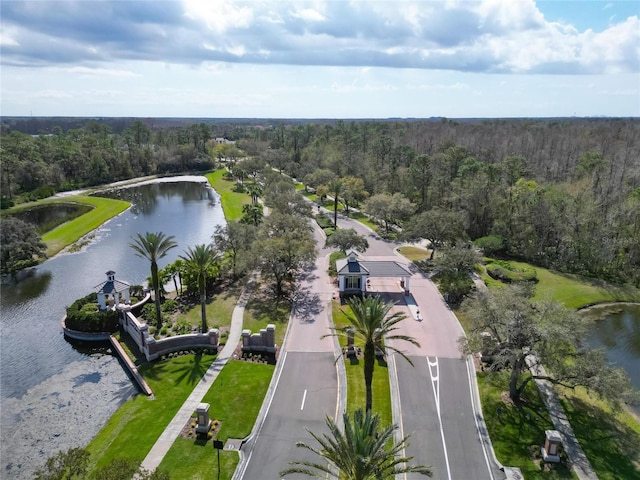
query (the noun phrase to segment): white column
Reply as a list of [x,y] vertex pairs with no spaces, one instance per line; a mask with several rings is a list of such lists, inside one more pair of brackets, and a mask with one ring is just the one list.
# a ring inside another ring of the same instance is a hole
[[404,287],[405,293],[409,293],[410,291],[409,283],[410,277],[404,277]]

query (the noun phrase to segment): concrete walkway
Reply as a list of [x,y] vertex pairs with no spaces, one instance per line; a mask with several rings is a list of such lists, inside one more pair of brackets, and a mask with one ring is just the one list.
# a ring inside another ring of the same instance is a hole
[[[598,478],[589,461],[576,438],[569,421],[554,389],[552,384],[546,380],[534,379],[545,403],[555,429],[562,435],[563,447],[567,455],[569,463],[580,480],[597,480]],[[533,364],[534,360],[527,357],[527,362],[533,375],[545,376],[546,373],[543,366]]]
[[233,312],[230,330],[225,346],[169,424],[165,429],[141,464],[143,468],[151,471],[157,468],[168,451],[199,404],[214,382],[222,368],[233,355],[241,338],[244,310],[248,300],[255,287],[255,278],[252,277],[240,296]]

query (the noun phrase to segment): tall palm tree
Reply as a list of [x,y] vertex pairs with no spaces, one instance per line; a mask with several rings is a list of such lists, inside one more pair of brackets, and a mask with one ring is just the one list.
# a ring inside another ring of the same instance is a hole
[[184,261],[187,268],[193,268],[197,273],[198,287],[200,298],[202,326],[201,330],[203,334],[207,331],[206,310],[206,283],[207,277],[210,267],[214,265],[219,257],[218,252],[210,245],[200,244],[193,248],[189,247],[186,252],[186,255],[179,257]]
[[258,183],[255,183],[247,185],[247,193],[251,196],[252,200],[252,205],[256,205],[258,202],[259,198],[262,194],[263,192],[262,188]]
[[334,226],[338,227],[337,226],[337,211],[339,198],[342,193],[343,189],[343,184],[341,180],[333,180],[329,185],[329,192],[333,195],[334,201]]
[[165,256],[171,249],[176,247],[177,243],[173,240],[174,236],[166,236],[161,232],[152,233],[147,231],[144,235],[138,233],[136,238],[132,237],[134,241],[128,245],[135,251],[137,256],[148,259],[151,264],[151,272],[152,286],[154,290],[157,324],[157,329],[160,330],[162,323],[159,288],[159,283],[158,266],[157,261]]
[[[403,340],[419,347],[420,345],[413,337],[394,333],[398,329],[397,324],[406,318],[403,312],[399,312],[389,315],[394,304],[385,302],[378,296],[368,296],[360,297],[354,296],[347,301],[350,311],[344,311],[350,325],[340,330],[335,330],[329,336],[349,337],[349,330],[353,331],[354,337],[364,344],[364,376],[366,391],[366,412],[370,411],[372,407],[372,381],[375,364],[375,356],[376,348],[382,345],[383,340]],[[401,351],[394,347],[387,344],[387,348],[399,354],[413,365],[410,359]]]
[[309,431],[321,448],[314,447],[299,441],[296,446],[307,449],[319,456],[324,462],[296,461],[290,462],[291,467],[281,472],[281,476],[297,473],[321,479],[337,478],[344,480],[369,480],[392,479],[398,474],[417,473],[428,476],[432,475],[431,468],[424,466],[417,466],[407,464],[414,457],[403,457],[402,454],[407,445],[408,436],[393,446],[393,434],[395,426],[380,427],[379,415],[372,415],[369,411],[365,413],[361,409],[354,412],[353,422],[348,414],[343,414],[345,432],[341,432],[338,426],[331,418],[327,417],[326,421],[330,434],[319,435]]

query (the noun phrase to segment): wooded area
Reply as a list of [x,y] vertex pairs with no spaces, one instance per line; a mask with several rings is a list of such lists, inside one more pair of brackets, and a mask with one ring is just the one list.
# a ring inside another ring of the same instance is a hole
[[[113,130],[104,122],[89,120],[81,127],[67,130],[42,123],[51,134],[34,136],[19,132],[21,122],[3,123],[0,140],[2,161],[1,184],[3,207],[20,200],[40,198],[57,191],[107,183],[143,175],[210,170],[216,159],[235,161],[248,155],[266,161],[270,166],[288,174],[352,207],[367,206],[383,209],[385,222],[440,245],[492,236],[495,250],[546,267],[640,286],[640,121],[636,119],[567,119],[340,121],[240,121],[184,123],[154,120],[122,120]],[[238,143],[215,143],[215,137],[225,137]],[[421,231],[412,232],[410,227],[420,225]],[[441,218],[447,225],[428,219]],[[244,161],[234,167],[242,170]]]

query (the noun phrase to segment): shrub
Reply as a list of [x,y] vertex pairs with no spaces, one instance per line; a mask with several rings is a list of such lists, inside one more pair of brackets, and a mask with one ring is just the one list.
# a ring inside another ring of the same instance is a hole
[[179,305],[177,301],[174,299],[169,299],[164,302],[162,306],[162,311],[165,312],[172,313],[178,310]]
[[157,320],[156,315],[155,304],[151,302],[144,305],[142,309],[141,315],[146,321],[148,325],[157,325]]
[[331,253],[329,258],[330,262],[328,272],[329,276],[336,276],[337,274],[336,260],[341,259],[346,257],[345,253],[338,251],[339,252],[335,252]]
[[458,304],[474,289],[475,285],[470,276],[465,272],[458,272],[448,271],[437,274],[434,278],[438,284],[439,288],[446,300],[450,304]]
[[478,238],[473,242],[476,247],[481,248],[486,255],[491,255],[497,252],[501,252],[505,247],[505,242],[504,238],[498,235],[489,235],[487,236]]
[[328,228],[333,227],[333,221],[324,213],[320,213],[314,217],[319,226],[324,229]]
[[6,197],[2,197],[0,200],[0,209],[7,209],[14,206],[14,201],[11,199]]
[[537,282],[537,272],[533,269],[526,268],[516,269],[507,262],[503,261],[496,261],[486,266],[487,272],[492,278],[508,283],[528,281]]
[[118,328],[118,312],[113,310],[100,311],[98,308],[97,297],[97,293],[92,293],[77,300],[70,306],[66,310],[67,315],[66,322],[66,326],[73,330],[85,332],[115,332]]

